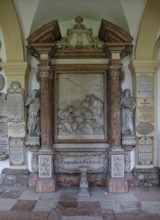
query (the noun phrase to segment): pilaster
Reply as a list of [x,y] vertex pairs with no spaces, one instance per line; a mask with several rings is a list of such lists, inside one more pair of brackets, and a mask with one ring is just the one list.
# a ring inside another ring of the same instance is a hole
[[136,129],[137,142],[136,149],[136,167],[144,169],[145,168],[152,168],[158,164],[158,159],[157,154],[158,156],[157,123],[157,74],[156,74],[159,61],[157,60],[134,60],[131,66],[131,70],[133,74],[134,83],[133,87],[137,105],[136,110],[136,117],[135,121]]

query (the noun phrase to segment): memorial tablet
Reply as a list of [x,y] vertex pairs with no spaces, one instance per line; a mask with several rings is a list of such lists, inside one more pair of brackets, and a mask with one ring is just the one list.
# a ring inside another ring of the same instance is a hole
[[151,76],[138,76],[136,79],[137,93],[137,97],[153,97],[153,77]]
[[9,145],[10,143],[10,164],[13,165],[23,165],[25,164],[24,157],[24,140],[20,138],[10,138]]
[[7,103],[6,96],[4,93],[0,93],[0,116],[7,116],[6,107]]
[[154,122],[154,109],[153,98],[137,98],[137,110],[136,112],[137,122]]
[[153,163],[153,137],[140,137],[138,141],[139,153],[139,161],[138,161],[140,165],[152,165]]
[[7,110],[8,120],[11,121],[20,121],[24,120],[24,91],[21,87],[21,86],[19,82],[12,82],[10,88],[8,89],[7,96]]

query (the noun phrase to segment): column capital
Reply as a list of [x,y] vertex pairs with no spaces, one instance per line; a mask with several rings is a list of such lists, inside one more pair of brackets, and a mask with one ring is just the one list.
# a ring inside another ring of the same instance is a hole
[[150,73],[154,74],[157,68],[160,63],[160,61],[158,60],[135,60],[131,63],[130,63],[129,67],[133,73],[137,74],[142,73]]

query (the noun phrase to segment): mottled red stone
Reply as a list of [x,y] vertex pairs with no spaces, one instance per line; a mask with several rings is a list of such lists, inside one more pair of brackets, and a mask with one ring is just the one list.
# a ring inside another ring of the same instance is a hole
[[119,72],[119,68],[112,67],[110,68],[109,81],[109,100],[110,104],[109,102],[110,109],[108,115],[109,113],[109,127],[110,125],[109,131],[110,129],[109,133],[110,137],[109,136],[110,142],[110,144],[113,146],[120,146],[121,144],[121,126],[120,107],[120,89]]
[[4,193],[1,197],[1,198],[10,199],[18,199],[24,191],[25,190],[11,190],[9,191]]
[[56,184],[54,179],[48,178],[43,178],[45,179],[41,178],[38,178],[36,184],[35,191],[38,192],[54,192],[56,188]]
[[107,178],[107,184],[106,182],[107,188],[109,193],[123,193],[128,192],[128,187],[127,180],[124,178],[125,179],[121,178],[123,179],[114,178],[116,179],[112,178]]
[[37,180],[38,178],[38,174],[36,173],[31,173],[29,176],[29,186],[31,187],[35,187],[36,185]]
[[35,200],[18,200],[12,208],[11,210],[14,211],[22,210],[21,211],[23,210],[24,211],[32,211],[34,208],[37,201]]

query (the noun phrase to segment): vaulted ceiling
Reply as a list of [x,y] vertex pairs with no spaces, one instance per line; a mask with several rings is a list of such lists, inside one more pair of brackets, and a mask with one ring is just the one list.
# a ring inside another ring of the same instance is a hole
[[59,23],[66,21],[73,20],[75,17],[80,16],[84,18],[84,19],[88,19],[99,23],[100,25],[102,19],[109,21],[115,24],[123,29],[129,33],[135,38],[136,38],[139,26],[143,13],[147,0],[98,0],[66,0],[34,0],[30,1],[22,0],[13,0],[22,28],[23,34],[25,39],[32,33],[37,29],[43,25],[53,20],[58,19]]

